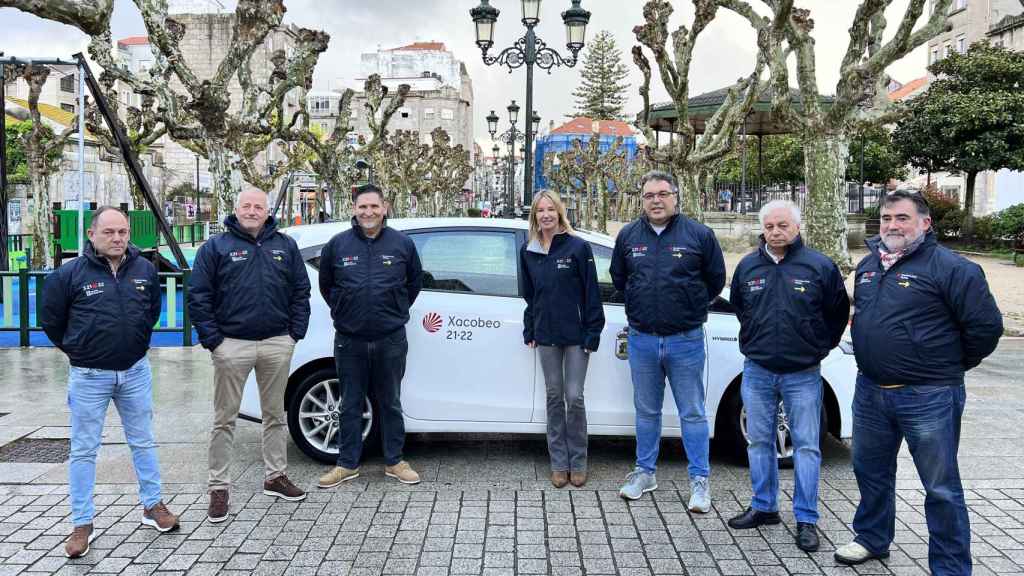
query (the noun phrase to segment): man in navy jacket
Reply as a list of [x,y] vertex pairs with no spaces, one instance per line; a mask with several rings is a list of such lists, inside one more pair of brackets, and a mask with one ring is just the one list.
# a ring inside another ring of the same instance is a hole
[[834,552],[837,561],[850,565],[888,556],[895,529],[895,486],[898,451],[905,438],[925,491],[925,515],[929,531],[929,567],[933,575],[966,575],[971,573],[970,528],[957,461],[962,411],[965,404],[964,374],[993,352],[1003,331],[1002,318],[980,266],[939,245],[932,231],[929,205],[920,194],[899,190],[885,197],[881,209],[880,236],[866,241],[870,252],[858,265],[855,276],[853,343],[859,371],[853,405],[853,466],[861,497],[853,522],[855,540]]
[[152,423],[152,376],[147,354],[153,327],[160,318],[161,292],[156,270],[129,241],[130,235],[128,217],[112,206],[103,206],[94,213],[83,255],[65,264],[47,278],[39,321],[50,339],[70,360],[68,400],[71,416],[71,442],[69,486],[73,531],[65,547],[65,554],[71,558],[85,555],[95,535],[92,522],[95,511],[92,499],[95,480],[96,457],[100,446],[107,407],[112,400],[117,408],[131,453],[143,508],[142,522],[164,532],[177,528],[178,520],[162,503],[160,474]]
[[740,393],[746,410],[750,471],[753,494],[751,504],[744,512],[727,522],[733,529],[749,529],[781,522],[778,512],[778,461],[776,447],[778,404],[782,398],[793,442],[795,478],[794,513],[797,523],[796,544],[810,553],[818,549],[817,520],[817,491],[821,456],[819,446],[822,399],[820,363],[840,341],[848,322],[850,304],[840,270],[829,258],[803,244],[800,234],[800,209],[791,201],[777,200],[764,205],[759,214],[763,232],[759,248],[742,259],[733,274],[730,297],[741,325],[739,341],[741,351],[746,358]]
[[674,177],[664,172],[652,171],[644,176],[641,195],[644,215],[621,229],[616,239],[610,271],[616,289],[625,294],[625,309],[629,325],[628,352],[634,393],[637,450],[636,467],[627,477],[619,495],[634,500],[657,488],[655,472],[661,433],[661,418],[666,375],[677,405],[684,445],[688,457],[691,494],[688,509],[705,514],[711,507],[709,476],[709,430],[706,416],[703,376],[705,353],[703,325],[706,321],[709,303],[721,292],[725,282],[724,258],[716,238],[709,228],[676,212],[678,188]]
[[341,418],[338,435],[339,451],[337,465],[319,479],[319,488],[331,488],[358,476],[362,447],[362,417],[365,398],[370,391],[375,398],[380,414],[385,475],[406,484],[417,484],[420,477],[402,457],[405,432],[400,396],[408,349],[405,326],[409,319],[409,309],[419,294],[422,282],[422,269],[415,245],[407,235],[386,225],[387,204],[380,189],[370,183],[355,190],[353,201],[354,214],[351,228],[334,236],[321,250],[318,288],[330,308],[335,328],[335,360],[342,391]]
[[234,213],[224,220],[226,231],[208,240],[197,253],[190,285],[189,311],[202,345],[211,351],[214,367],[214,420],[209,449],[209,500],[208,519],[212,522],[225,521],[229,509],[230,467],[233,451],[233,434],[246,378],[255,369],[260,398],[263,431],[262,445],[265,468],[264,494],[290,501],[304,500],[306,494],[287,478],[287,425],[284,400],[294,344],[305,336],[308,325],[310,285],[305,266],[294,239],[278,231],[275,219],[268,217],[268,195],[258,189],[239,193]]

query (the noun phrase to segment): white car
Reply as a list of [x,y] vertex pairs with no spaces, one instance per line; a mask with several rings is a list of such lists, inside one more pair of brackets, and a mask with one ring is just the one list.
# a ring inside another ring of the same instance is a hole
[[[526,241],[528,226],[526,221],[470,218],[392,219],[387,225],[407,233],[417,246],[424,272],[423,288],[410,311],[410,320],[406,327],[409,349],[401,398],[408,433],[451,432],[545,433],[545,383],[536,351],[522,344],[524,300],[519,296],[519,249]],[[307,266],[312,288],[310,325],[307,335],[295,348],[285,400],[290,432],[298,447],[312,458],[332,464],[336,459],[340,393],[333,354],[334,331],[330,311],[317,289],[320,248],[334,235],[351,227],[346,221],[289,228],[284,231],[296,240]],[[626,315],[619,294],[615,291],[608,271],[615,239],[602,234],[579,232],[578,236],[591,243],[597,266],[606,321],[599,350],[591,356],[584,390],[590,435],[635,435],[632,385],[625,349]],[[738,345],[739,324],[725,294],[714,301],[705,328],[707,358],[704,373],[707,413],[712,436],[726,441],[740,457],[745,457],[745,418],[739,391],[743,361]],[[846,342],[821,363],[825,386],[822,419],[827,432],[841,439],[850,438],[856,368],[851,348]],[[366,452],[380,451],[379,426],[373,395],[365,403],[363,434]],[[245,387],[241,408],[242,418],[259,421],[260,409],[255,377],[251,374]],[[680,436],[679,419],[667,386],[663,420],[663,436]],[[793,452],[781,404],[777,447],[780,458],[789,459]]]

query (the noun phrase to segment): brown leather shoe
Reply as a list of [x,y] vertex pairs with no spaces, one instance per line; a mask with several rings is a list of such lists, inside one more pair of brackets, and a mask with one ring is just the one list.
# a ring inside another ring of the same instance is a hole
[[67,558],[77,558],[83,556],[89,551],[91,542],[95,536],[94,530],[92,524],[75,526],[65,546],[65,554]]
[[208,519],[210,523],[218,523],[227,519],[229,507],[229,492],[226,490],[211,490],[209,494]]
[[170,512],[162,501],[148,509],[144,509],[142,523],[150,526],[161,532],[168,532],[177,529],[179,526],[178,517]]
[[300,501],[306,499],[306,493],[294,485],[284,474],[264,482],[263,491],[265,495],[272,496],[289,501]]
[[573,471],[570,475],[569,480],[571,484],[575,487],[582,487],[586,483],[587,479],[587,473],[584,471]]
[[551,475],[551,483],[557,488],[562,488],[567,485],[569,479],[567,471],[553,471]]

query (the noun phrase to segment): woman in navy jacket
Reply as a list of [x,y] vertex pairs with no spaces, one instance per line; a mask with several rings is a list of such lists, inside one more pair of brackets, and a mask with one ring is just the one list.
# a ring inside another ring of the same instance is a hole
[[586,482],[587,456],[587,425],[583,390],[590,353],[597,350],[605,320],[601,302],[593,253],[589,243],[575,236],[566,216],[565,208],[556,193],[540,190],[534,198],[530,214],[530,230],[528,243],[520,253],[523,273],[522,292],[527,304],[524,314],[524,343],[538,350],[546,385],[547,438],[552,471],[551,482],[560,489],[569,482],[578,487]]

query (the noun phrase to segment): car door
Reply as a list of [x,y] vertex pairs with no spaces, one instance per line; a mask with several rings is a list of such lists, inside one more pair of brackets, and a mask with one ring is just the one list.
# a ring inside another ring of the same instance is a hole
[[410,323],[407,328],[409,352],[402,394],[404,411],[409,418],[432,421],[530,422],[533,414],[535,352],[524,345],[522,339],[524,302],[519,295],[518,239],[515,231],[495,228],[441,228],[408,232],[416,245],[424,270],[423,289],[410,311]]
[[[626,426],[635,426],[635,416],[632,381],[628,359],[618,357],[617,352],[620,345],[619,334],[628,327],[622,295],[614,289],[609,270],[613,248],[592,241],[592,245],[606,320],[598,352],[591,355],[585,387],[585,400],[589,425]],[[667,381],[663,414],[663,426],[667,428],[679,428],[678,412]],[[543,374],[537,373],[538,388],[543,389]],[[704,373],[704,386],[707,391],[708,371],[706,362]],[[544,404],[542,395],[540,406]]]

